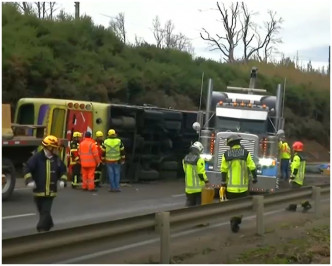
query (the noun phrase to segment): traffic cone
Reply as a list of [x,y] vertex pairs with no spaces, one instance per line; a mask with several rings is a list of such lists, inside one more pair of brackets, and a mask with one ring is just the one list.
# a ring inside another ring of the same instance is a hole
[[242,220],[242,216],[236,216],[234,217],[233,217],[230,219],[230,223],[232,232],[237,233],[239,230],[240,229],[239,224],[241,224]]
[[295,212],[297,208],[297,204],[291,204],[285,209],[289,211],[294,211]]

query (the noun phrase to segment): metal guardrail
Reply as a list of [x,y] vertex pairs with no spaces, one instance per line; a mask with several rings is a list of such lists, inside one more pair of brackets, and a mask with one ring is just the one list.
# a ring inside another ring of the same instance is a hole
[[202,221],[207,222],[213,217],[230,216],[232,213],[244,210],[249,210],[256,211],[257,219],[257,234],[264,234],[264,223],[263,221],[264,205],[276,205],[281,203],[298,199],[306,199],[312,195],[314,203],[314,213],[317,218],[320,214],[320,197],[321,193],[330,193],[330,184],[317,187],[304,187],[297,189],[278,192],[261,196],[252,196],[240,199],[232,200],[220,203],[215,203],[194,207],[175,210],[168,212],[154,213],[106,222],[48,232],[2,240],[2,259],[5,264],[7,259],[20,258],[24,258],[27,254],[31,255],[51,249],[60,248],[90,241],[115,236],[135,234],[139,230],[149,232],[159,231],[161,240],[161,262],[165,263],[169,262],[169,248],[170,229],[176,229],[180,225],[185,225],[189,226],[193,223],[201,222]]

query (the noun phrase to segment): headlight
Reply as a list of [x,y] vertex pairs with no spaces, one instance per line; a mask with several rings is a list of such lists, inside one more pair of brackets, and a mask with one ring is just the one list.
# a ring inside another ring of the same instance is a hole
[[260,158],[259,160],[259,164],[262,166],[275,166],[276,164],[276,160],[275,160],[271,158]]
[[210,161],[212,159],[212,155],[210,154],[201,154],[200,157],[204,159],[206,161]]

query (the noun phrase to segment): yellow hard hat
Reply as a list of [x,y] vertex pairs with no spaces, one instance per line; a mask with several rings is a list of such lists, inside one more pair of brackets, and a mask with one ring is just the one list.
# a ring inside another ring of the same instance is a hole
[[96,137],[103,137],[103,132],[101,131],[97,131],[96,133]]
[[108,132],[108,136],[116,135],[116,131],[114,129],[110,129]]
[[45,147],[52,147],[57,148],[59,147],[59,143],[57,137],[56,137],[52,135],[49,135],[47,136],[43,139],[42,144]]
[[83,135],[79,132],[77,131],[73,133],[73,137],[80,137]]

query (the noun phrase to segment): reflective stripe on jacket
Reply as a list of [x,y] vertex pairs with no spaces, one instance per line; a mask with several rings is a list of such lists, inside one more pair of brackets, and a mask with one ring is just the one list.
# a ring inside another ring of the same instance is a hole
[[34,196],[47,197],[55,197],[57,193],[57,181],[60,180],[67,181],[66,171],[66,166],[56,154],[50,159],[45,156],[44,149],[31,156],[25,165],[24,164],[23,171],[24,179],[26,184],[33,180],[36,184],[36,188],[33,189]]
[[100,160],[97,147],[94,140],[91,138],[85,138],[80,144],[78,149],[80,160],[82,167],[96,167],[100,162]]
[[279,142],[280,158],[283,159],[290,159],[291,157],[291,151],[289,146],[287,142],[283,142],[281,141]]
[[124,160],[125,158],[124,151],[124,147],[122,142],[119,138],[115,137],[110,137],[105,140],[102,146],[102,149],[105,154],[105,162],[108,163],[106,162],[112,163],[117,162],[121,159]]
[[229,150],[225,151],[222,157],[221,164],[221,172],[227,173],[227,177],[226,181],[227,185],[227,191],[233,193],[240,193],[244,192],[248,190],[249,182],[249,176],[248,169],[251,171],[256,169],[256,166],[252,158],[250,153],[239,145],[235,145]]
[[78,163],[79,161],[78,150],[79,146],[79,142],[77,140],[73,140],[72,142],[71,140],[70,147],[70,165],[74,165]]
[[295,182],[300,185],[303,185],[304,178],[306,165],[306,162],[303,156],[297,153],[295,153],[291,164],[291,173],[294,173],[295,168],[296,169],[298,170],[296,175],[294,181]]
[[[205,180],[207,183],[208,179],[205,170],[205,161],[197,155],[192,154],[188,154],[183,160],[183,167],[185,174],[185,192],[189,194],[200,192],[201,192],[203,188],[205,185]],[[199,174],[203,175],[204,181],[202,180],[199,178]],[[190,155],[193,158],[189,158]]]

